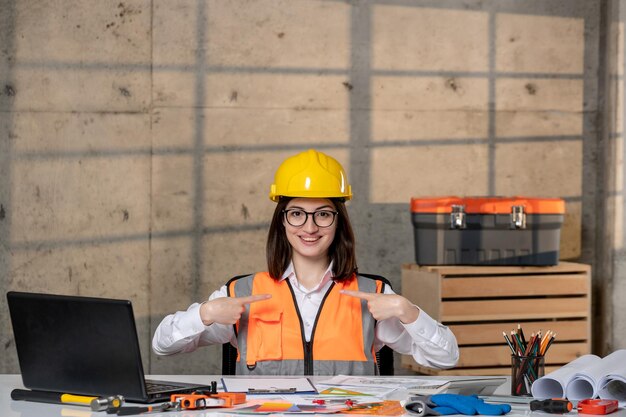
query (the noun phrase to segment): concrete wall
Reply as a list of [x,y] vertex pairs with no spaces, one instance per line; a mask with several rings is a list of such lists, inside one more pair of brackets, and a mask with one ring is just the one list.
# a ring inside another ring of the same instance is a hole
[[607,187],[604,197],[608,223],[602,230],[609,247],[604,250],[599,266],[604,268],[612,278],[600,294],[606,305],[611,305],[613,308],[602,311],[604,319],[604,326],[611,335],[606,339],[611,349],[622,349],[626,348],[626,287],[626,185],[624,181],[625,176],[624,121],[625,112],[624,99],[624,71],[626,67],[625,55],[624,26],[626,19],[626,0],[608,1],[607,12],[608,28],[606,46],[609,58],[604,83],[608,91],[606,103],[605,131],[602,136],[608,157],[604,158],[611,168],[605,174]]
[[[400,289],[400,265],[415,261],[409,203],[411,196],[442,195],[526,195],[564,198],[568,205],[561,246],[561,256],[595,265],[603,250],[596,230],[607,201],[598,186],[605,160],[599,156],[605,86],[599,87],[606,64],[603,2],[579,0],[544,1],[282,0],[70,0],[56,1],[0,0],[0,288],[132,299],[135,309],[147,373],[219,373],[221,348],[213,347],[188,355],[160,359],[149,351],[150,335],[164,315],[203,298],[233,275],[264,269],[264,243],[273,205],[267,197],[275,168],[287,156],[312,146],[331,154],[345,165],[356,198],[348,205],[356,231],[360,271],[386,275]],[[0,372],[19,371],[4,296],[0,300]],[[599,289],[611,276],[594,277]],[[604,317],[598,313],[600,339]],[[621,323],[617,337],[626,335]],[[626,288],[614,296],[625,298]]]

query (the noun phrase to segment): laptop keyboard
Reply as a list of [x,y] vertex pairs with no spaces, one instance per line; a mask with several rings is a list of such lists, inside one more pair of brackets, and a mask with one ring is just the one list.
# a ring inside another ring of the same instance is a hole
[[180,385],[172,385],[164,383],[159,383],[154,381],[148,380],[146,380],[146,388],[148,393],[161,392],[166,391],[179,390],[185,388]]

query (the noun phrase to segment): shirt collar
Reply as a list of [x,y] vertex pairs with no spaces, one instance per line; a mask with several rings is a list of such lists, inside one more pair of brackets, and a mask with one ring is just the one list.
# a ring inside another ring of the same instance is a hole
[[[334,278],[333,269],[333,261],[331,261],[327,269],[324,274],[322,279],[319,286],[322,286],[333,278]],[[293,265],[293,261],[291,261],[283,274],[279,280],[282,281],[293,276],[296,279],[295,270]]]

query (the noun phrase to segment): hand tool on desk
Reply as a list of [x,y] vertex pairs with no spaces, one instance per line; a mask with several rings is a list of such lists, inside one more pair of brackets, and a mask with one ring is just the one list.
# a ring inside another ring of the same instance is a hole
[[141,414],[153,412],[158,412],[171,410],[175,410],[175,404],[170,402],[166,402],[158,405],[150,406],[142,406],[122,407],[117,410],[117,416],[125,416]]
[[215,407],[231,408],[235,405],[244,403],[246,400],[246,395],[242,393],[231,392],[213,393],[204,394],[200,392],[195,392],[192,394],[173,394],[171,397],[171,402],[176,404],[176,410],[191,409],[201,409]]
[[533,400],[529,403],[531,411],[542,411],[548,413],[561,414],[569,412],[573,409],[573,405],[569,400],[565,399],[557,398],[552,399],[538,400]]
[[15,389],[11,393],[12,400],[19,400],[57,404],[69,404],[85,406],[89,406],[94,411],[102,411],[120,408],[124,403],[124,397],[120,395],[106,397],[88,396],[63,393],[33,390]]
[[618,400],[598,399],[585,399],[577,402],[577,409],[579,414],[589,414],[600,415],[609,414],[617,410],[619,405]]
[[[196,390],[191,394],[205,396],[208,398],[220,400],[222,401],[222,405],[218,405],[222,407],[230,408],[236,405],[245,403],[246,399],[246,394],[242,392],[217,392],[217,382],[212,380],[209,390]],[[175,402],[176,395],[172,395],[171,400]]]

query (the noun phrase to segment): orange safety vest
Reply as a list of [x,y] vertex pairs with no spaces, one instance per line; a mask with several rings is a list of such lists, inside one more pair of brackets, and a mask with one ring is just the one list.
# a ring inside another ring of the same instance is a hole
[[302,321],[289,280],[274,280],[266,271],[254,275],[235,277],[227,283],[228,295],[232,297],[241,297],[257,294],[272,294],[271,299],[247,305],[244,313],[235,326],[238,348],[236,374],[253,375],[377,375],[374,341],[376,321],[368,310],[366,301],[339,293],[344,289],[375,293],[382,293],[388,281],[381,277],[354,275],[348,279],[332,283],[323,300],[314,324],[310,342],[306,342]]

